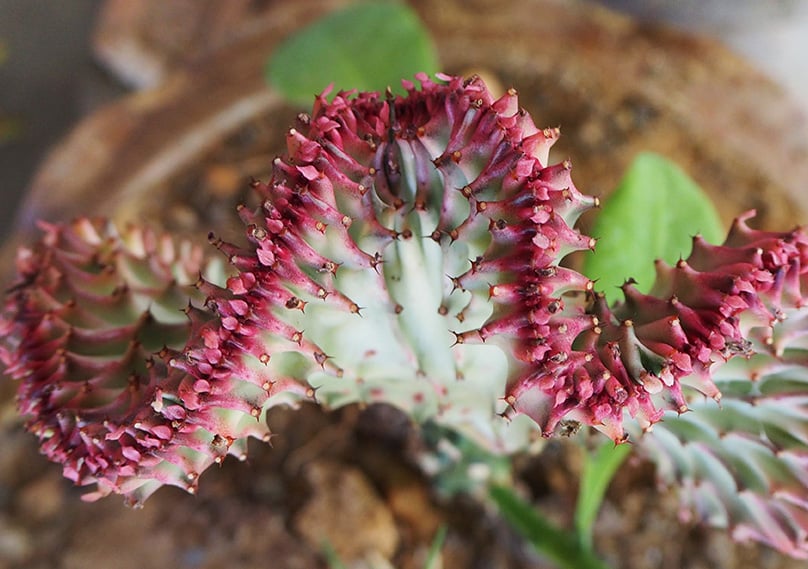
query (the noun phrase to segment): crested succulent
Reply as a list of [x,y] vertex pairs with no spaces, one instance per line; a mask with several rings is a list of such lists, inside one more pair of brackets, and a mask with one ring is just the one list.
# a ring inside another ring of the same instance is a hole
[[109,224],[85,219],[65,226],[43,225],[44,239],[18,256],[19,280],[10,291],[2,319],[2,360],[19,383],[19,405],[47,456],[64,464],[65,475],[80,485],[97,484],[96,496],[116,492],[138,504],[163,483],[194,490],[201,471],[230,454],[244,456],[247,437],[269,438],[264,416],[272,405],[309,400],[332,409],[350,403],[395,405],[419,421],[434,421],[501,453],[522,449],[571,421],[594,426],[619,443],[656,425],[641,445],[667,481],[681,483],[699,518],[733,526],[736,535],[764,541],[798,556],[805,554],[806,498],[804,415],[806,301],[803,283],[808,244],[805,232],[771,233],[753,230],[739,217],[723,245],[713,246],[696,237],[691,255],[672,267],[659,262],[657,283],[647,295],[628,282],[623,287],[625,300],[610,307],[590,279],[561,264],[569,252],[594,248],[596,242],[574,228],[579,215],[598,203],[574,188],[568,160],[551,166],[548,152],[560,132],[536,127],[511,90],[496,100],[479,78],[420,77],[420,86],[405,81],[406,95],[340,92],[329,101],[325,92],[286,134],[287,152],[274,160],[271,180],[253,184],[260,206],[237,208],[246,229],[240,244],[209,236],[231,267],[228,274],[190,245],[132,227],[118,234]]
[[18,280],[9,291],[0,328],[4,339],[0,354],[8,375],[19,380],[18,407],[48,458],[63,465],[65,476],[80,486],[96,484],[98,490],[85,496],[90,499],[113,492],[125,494],[132,504],[139,503],[163,483],[194,489],[198,473],[230,453],[242,455],[245,450],[243,439],[250,435],[268,437],[266,426],[212,401],[207,405],[190,406],[183,394],[194,389],[193,379],[167,365],[165,358],[175,350],[180,350],[211,315],[189,303],[192,298],[201,306],[205,299],[191,286],[203,271],[212,279],[222,268],[206,260],[200,247],[132,226],[119,232],[109,223],[102,220],[81,219],[66,225],[41,224],[44,236],[34,247],[21,249],[17,258]]
[[[602,376],[618,382],[616,389],[626,391],[625,407],[644,429],[661,419],[665,406],[681,414],[690,408],[683,390],[688,389],[720,401],[721,392],[712,379],[721,364],[737,356],[748,358],[759,352],[769,353],[780,330],[789,329],[799,336],[803,320],[794,316],[785,324],[789,311],[802,309],[805,297],[800,285],[802,267],[806,261],[806,234],[801,230],[779,234],[752,230],[745,224],[754,211],[737,218],[723,246],[711,246],[697,235],[690,257],[671,267],[658,260],[656,283],[648,294],[639,293],[632,280],[623,284],[624,301],[609,308],[602,293],[595,293],[588,311],[597,323],[576,338],[577,349],[571,357],[579,359],[588,377],[597,377],[590,370],[601,370]],[[611,434],[617,441],[624,435],[615,430]],[[620,417],[616,416],[610,424],[619,426]],[[647,396],[661,394],[656,400]],[[644,387],[636,391],[632,384]],[[641,411],[633,412],[638,404]]]
[[568,350],[577,333],[592,321],[575,302],[567,311],[562,298],[591,290],[590,280],[558,264],[568,252],[593,247],[594,241],[571,228],[579,214],[597,202],[578,193],[570,178],[568,162],[548,167],[548,150],[558,135],[557,129],[538,129],[518,105],[515,90],[494,101],[481,80],[441,77],[446,83],[434,83],[422,75],[420,89],[406,82],[407,96],[340,93],[329,103],[325,94],[317,98],[312,116],[302,114],[287,135],[288,155],[275,159],[272,180],[254,185],[262,204],[257,210],[238,209],[246,227],[246,242],[240,246],[214,239],[238,272],[223,288],[210,286],[205,289],[220,318],[205,330],[205,344],[188,350],[178,367],[212,385],[234,376],[251,379],[258,387],[297,381],[311,388],[310,396],[329,408],[353,402],[395,404],[420,420],[430,419],[464,432],[496,449],[509,450],[526,446],[537,426],[525,416],[506,421],[506,394],[547,361]]
[[715,363],[696,358],[701,376],[710,372],[709,391],[720,404],[691,392],[682,394],[690,412],[679,416],[670,412],[640,442],[640,451],[657,463],[661,481],[679,488],[684,518],[730,528],[735,539],[761,541],[795,557],[808,558],[808,436],[805,429],[808,412],[808,345],[806,339],[808,260],[808,235],[800,230],[783,234],[752,230],[745,224],[745,216],[737,220],[723,246],[711,246],[696,238],[688,263],[661,270],[657,288],[668,294],[684,296],[686,288],[698,283],[695,307],[703,323],[715,319],[719,327],[703,338],[705,342],[719,348]]
[[[238,271],[224,289],[212,286],[205,290],[221,318],[205,330],[205,346],[189,349],[181,365],[186,372],[213,383],[234,376],[252,379],[256,385],[302,381],[319,403],[332,407],[355,401],[392,403],[414,415],[465,432],[501,451],[525,447],[525,431],[538,426],[543,436],[551,436],[562,420],[573,419],[599,428],[618,441],[626,439],[623,423],[626,412],[646,428],[659,420],[666,408],[687,409],[681,386],[690,384],[709,396],[719,395],[709,376],[713,360],[743,353],[747,341],[740,321],[766,317],[756,296],[762,287],[718,273],[710,283],[683,263],[661,275],[659,287],[646,296],[626,285],[627,301],[612,311],[586,277],[559,264],[570,251],[594,248],[594,240],[573,229],[578,215],[598,202],[579,193],[570,179],[570,162],[548,166],[548,150],[559,134],[555,129],[537,130],[511,90],[495,101],[481,80],[441,76],[441,84],[420,75],[421,90],[406,81],[407,96],[340,93],[330,103],[320,95],[311,116],[303,115],[287,135],[288,154],[275,160],[272,181],[254,184],[262,203],[257,210],[239,209],[247,230],[244,245],[214,240]],[[779,267],[766,265],[759,269],[761,283],[773,279]],[[724,254],[745,255],[729,241]],[[702,299],[707,286],[717,290]]]

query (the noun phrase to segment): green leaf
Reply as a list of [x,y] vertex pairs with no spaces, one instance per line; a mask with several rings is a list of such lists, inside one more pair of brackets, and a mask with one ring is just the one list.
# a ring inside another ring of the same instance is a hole
[[626,444],[616,445],[611,441],[606,441],[594,452],[587,452],[585,456],[575,515],[575,526],[580,539],[587,545],[591,544],[592,525],[600,508],[604,494],[617,470],[631,451],[631,446]]
[[19,137],[23,129],[22,126],[22,121],[13,117],[7,117],[0,114],[0,145]]
[[322,545],[322,553],[325,559],[329,569],[347,569],[347,568],[340,558],[333,546],[327,539]]
[[583,272],[597,282],[598,288],[611,297],[625,280],[631,277],[637,281],[639,290],[648,292],[656,276],[653,261],[660,258],[671,264],[690,253],[692,236],[699,233],[710,243],[721,243],[725,234],[718,215],[709,199],[692,179],[676,165],[663,157],[652,153],[639,154],[613,194],[605,201],[591,233],[598,240],[595,252],[587,254]]
[[310,104],[314,95],[320,93],[332,82],[337,89],[356,89],[364,91],[380,91],[389,86],[395,90],[400,88],[401,79],[411,79],[418,71],[433,74],[438,70],[437,56],[431,39],[415,13],[405,5],[387,0],[356,4],[331,13],[290,37],[275,50],[267,66],[267,80],[292,102]]
[[450,429],[436,424],[430,421],[423,425],[422,435],[431,460],[434,461],[434,471],[431,475],[432,485],[440,495],[447,497],[459,494],[478,495],[481,491],[485,492],[490,484],[503,483],[512,480],[512,461],[509,456],[495,453],[479,445],[470,438]]
[[430,547],[424,567],[424,569],[439,569],[442,567],[441,556],[441,550],[445,542],[448,530],[446,525],[441,525],[438,529]]
[[489,494],[498,507],[504,519],[519,533],[532,544],[537,551],[563,569],[607,569],[608,566],[597,558],[590,548],[582,544],[574,533],[568,532],[554,525],[529,504],[524,501],[509,488],[504,486],[491,486]]

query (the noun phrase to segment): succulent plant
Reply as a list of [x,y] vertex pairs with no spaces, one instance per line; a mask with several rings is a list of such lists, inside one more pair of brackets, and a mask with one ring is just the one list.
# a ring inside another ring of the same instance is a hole
[[111,223],[101,220],[81,219],[65,225],[42,224],[43,237],[34,247],[20,249],[17,259],[18,280],[9,291],[0,327],[3,338],[0,354],[8,375],[19,380],[18,405],[30,431],[39,438],[43,454],[63,465],[65,476],[80,486],[96,484],[96,491],[85,496],[89,500],[112,492],[124,494],[135,505],[164,483],[194,490],[198,474],[229,452],[240,456],[245,452],[244,439],[249,435],[268,437],[265,425],[215,402],[191,406],[183,393],[194,390],[195,380],[166,364],[173,352],[184,348],[189,339],[211,315],[203,308],[204,297],[192,286],[203,272],[212,280],[223,268],[206,260],[200,247],[133,226],[118,232]]
[[538,129],[518,105],[515,90],[495,101],[481,80],[441,77],[446,83],[434,83],[422,75],[420,89],[406,82],[407,96],[339,92],[330,103],[324,94],[317,98],[312,116],[300,115],[296,127],[287,132],[288,155],[275,159],[272,180],[254,185],[262,204],[257,210],[238,209],[247,229],[244,245],[215,241],[239,273],[222,288],[205,288],[221,319],[205,329],[205,345],[189,349],[181,366],[186,372],[214,385],[235,376],[251,379],[258,387],[296,381],[311,387],[310,396],[329,408],[354,402],[395,404],[419,420],[431,419],[464,432],[501,451],[524,447],[537,427],[524,416],[507,421],[505,394],[535,371],[536,364],[568,350],[573,338],[592,321],[579,306],[564,309],[563,296],[590,290],[590,280],[558,264],[568,252],[594,246],[594,241],[571,228],[579,214],[597,202],[578,193],[569,177],[569,162],[548,167],[548,150],[558,135],[557,129]]
[[808,236],[801,230],[781,234],[751,230],[743,217],[737,220],[723,246],[711,246],[696,238],[690,258],[678,268],[662,268],[657,288],[668,294],[683,295],[692,284],[698,284],[691,305],[705,322],[717,318],[718,329],[704,339],[719,348],[719,356],[699,373],[710,373],[711,393],[715,393],[716,402],[686,391],[687,414],[668,413],[640,442],[640,451],[656,462],[661,480],[680,489],[683,518],[730,528],[735,539],[761,541],[795,557],[808,558],[808,435],[805,430],[808,418],[808,340],[806,288],[808,284]]
[[495,100],[480,79],[420,75],[420,87],[405,81],[406,95],[342,92],[317,96],[312,114],[301,114],[286,136],[287,152],[274,160],[271,180],[253,185],[261,205],[237,208],[246,228],[240,244],[209,237],[231,266],[227,273],[189,244],[130,227],[119,234],[107,223],[85,220],[62,226],[44,224],[44,239],[18,256],[19,282],[11,289],[0,325],[6,373],[20,381],[19,405],[46,453],[79,485],[97,483],[96,496],[117,492],[138,504],[163,483],[194,490],[201,471],[230,454],[244,456],[247,437],[269,438],[263,415],[274,405],[310,400],[332,409],[349,403],[396,405],[418,421],[433,421],[499,452],[516,451],[579,422],[596,427],[617,442],[657,427],[643,438],[642,450],[658,462],[663,479],[683,485],[685,499],[702,519],[733,526],[736,536],[762,540],[799,557],[807,551],[804,409],[806,307],[802,276],[808,263],[808,236],[801,230],[778,234],[749,229],[742,215],[720,247],[695,238],[691,256],[671,267],[659,262],[657,283],[647,295],[628,282],[623,287],[625,300],[610,307],[590,279],[561,264],[569,252],[594,248],[596,242],[574,228],[580,214],[598,203],[574,188],[568,160],[551,166],[548,152],[560,132],[536,127],[511,90]]
[[[551,436],[563,419],[597,426],[618,442],[626,438],[623,422],[626,411],[645,428],[658,421],[666,408],[687,409],[681,387],[689,385],[712,397],[719,394],[710,377],[713,360],[746,352],[749,319],[769,325],[775,322],[757,297],[782,268],[767,258],[751,283],[727,272],[698,276],[698,264],[706,246],[699,241],[691,262],[660,270],[659,286],[646,296],[625,285],[626,301],[612,310],[586,277],[559,264],[570,251],[594,248],[594,240],[572,228],[579,215],[598,201],[579,193],[570,179],[570,162],[548,165],[548,150],[559,134],[555,129],[537,130],[511,90],[495,101],[481,80],[441,76],[441,84],[420,75],[421,89],[406,82],[407,97],[338,93],[332,102],[320,95],[311,116],[303,114],[287,135],[288,154],[275,160],[272,181],[254,186],[263,203],[257,210],[239,209],[247,231],[243,245],[215,241],[239,272],[224,289],[213,287],[206,291],[222,319],[206,329],[209,345],[187,351],[183,370],[213,383],[234,376],[251,377],[258,386],[276,381],[302,381],[320,403],[331,407],[355,401],[393,403],[419,420],[428,419],[467,433],[502,451],[526,446],[532,418],[544,436]],[[738,265],[749,253],[732,235],[722,251]]]

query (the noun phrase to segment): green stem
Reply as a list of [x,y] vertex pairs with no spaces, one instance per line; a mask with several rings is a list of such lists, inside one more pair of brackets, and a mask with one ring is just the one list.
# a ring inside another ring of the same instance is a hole
[[606,490],[619,467],[631,452],[631,446],[627,444],[616,445],[611,441],[606,441],[594,452],[585,451],[583,468],[581,477],[574,521],[576,532],[583,545],[591,549],[592,541],[592,526],[599,510]]
[[322,547],[322,553],[325,559],[329,569],[347,569],[329,540],[324,540]]
[[491,497],[508,523],[535,547],[537,551],[555,563],[562,569],[608,569],[608,565],[598,559],[592,550],[581,542],[574,533],[568,532],[556,526],[545,518],[528,503],[524,501],[509,488],[504,486],[492,486],[488,492]]
[[441,550],[445,541],[447,533],[447,526],[443,525],[439,527],[439,528],[430,547],[424,567],[426,569],[437,569],[441,567],[440,558]]

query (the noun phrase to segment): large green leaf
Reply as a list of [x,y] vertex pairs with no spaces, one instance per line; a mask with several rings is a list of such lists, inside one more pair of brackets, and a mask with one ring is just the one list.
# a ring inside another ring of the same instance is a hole
[[302,104],[309,104],[314,96],[332,83],[338,89],[355,89],[367,91],[380,91],[389,86],[395,89],[399,88],[401,79],[410,79],[418,72],[435,73],[438,69],[437,56],[431,39],[415,13],[405,5],[388,1],[376,1],[356,4],[329,14],[289,38],[276,49],[267,66],[267,80],[290,100]]
[[653,261],[660,258],[671,264],[689,254],[692,236],[699,233],[709,242],[720,243],[724,235],[720,220],[708,197],[677,165],[656,154],[644,153],[637,156],[614,193],[605,201],[591,234],[598,239],[595,252],[587,254],[584,270],[585,274],[598,282],[598,289],[613,297],[617,288],[628,278],[635,278],[641,291],[649,291],[655,276]]

